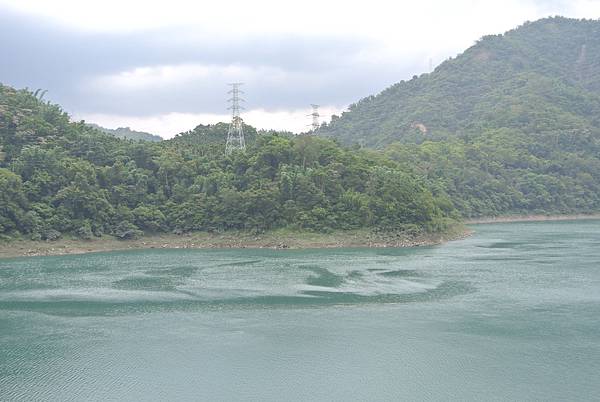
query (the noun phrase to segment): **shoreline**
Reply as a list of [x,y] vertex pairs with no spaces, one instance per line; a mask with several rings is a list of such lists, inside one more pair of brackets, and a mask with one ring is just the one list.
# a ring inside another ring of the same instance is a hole
[[468,225],[498,223],[535,222],[552,221],[590,220],[600,220],[600,213],[595,213],[591,214],[576,214],[554,215],[511,215],[495,217],[486,217],[467,219],[462,223]]
[[475,230],[464,225],[472,225],[502,223],[584,220],[600,220],[600,213],[590,214],[547,215],[514,215],[495,217],[485,217],[468,219],[442,233],[422,234],[415,237],[394,233],[376,233],[368,229],[337,231],[330,233],[320,233],[280,229],[257,235],[242,231],[234,231],[221,233],[194,232],[181,235],[168,234],[148,235],[132,240],[119,240],[111,236],[107,236],[90,240],[82,240],[74,238],[64,238],[54,241],[12,240],[0,242],[0,259],[34,256],[47,256],[70,255],[116,251],[154,249],[311,249],[338,248],[401,248],[431,246],[466,238],[473,234]]
[[474,231],[462,225],[458,225],[443,233],[423,234],[416,237],[392,233],[376,233],[366,229],[325,233],[283,230],[277,230],[258,235],[245,232],[208,233],[204,232],[197,232],[180,235],[169,234],[149,235],[133,240],[121,240],[108,236],[91,240],[71,239],[67,238],[51,241],[13,240],[6,242],[0,242],[0,259],[20,257],[65,255],[130,250],[158,249],[285,249],[354,248],[396,248],[417,247],[438,245],[450,241],[463,239],[471,235]]

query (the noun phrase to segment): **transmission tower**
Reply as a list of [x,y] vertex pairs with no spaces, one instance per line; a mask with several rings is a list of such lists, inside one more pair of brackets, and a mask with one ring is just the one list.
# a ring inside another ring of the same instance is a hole
[[313,134],[316,134],[320,126],[319,119],[320,116],[318,111],[319,105],[314,104],[310,104],[313,110],[312,114],[306,115],[312,117],[312,123],[311,125]]
[[232,119],[228,131],[225,151],[226,155],[230,155],[234,150],[238,149],[244,151],[245,149],[245,140],[243,130],[243,122],[240,116],[240,110],[245,109],[240,106],[240,102],[245,101],[239,95],[245,93],[238,88],[244,83],[232,83],[227,84],[233,88],[228,93],[232,96],[228,101],[232,105],[227,109],[232,111]]

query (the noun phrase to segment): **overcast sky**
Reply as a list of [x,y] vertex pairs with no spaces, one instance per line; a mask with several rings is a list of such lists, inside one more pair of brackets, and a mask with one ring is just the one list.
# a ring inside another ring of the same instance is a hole
[[524,0],[478,1],[473,0],[367,1],[273,1],[265,0],[243,1],[31,0],[0,0],[0,82],[17,87],[48,89],[47,99],[59,103],[74,117],[112,128],[127,126],[169,137],[203,123],[227,121],[227,82],[244,82],[246,106],[243,117],[246,122],[261,128],[286,129],[297,132],[307,130],[311,103],[320,104],[322,117],[327,121],[331,113],[338,113],[360,98],[379,92],[394,83],[428,71],[430,60],[436,65],[470,46],[483,35],[501,33],[527,21],[553,15],[595,19],[600,17],[600,0]]

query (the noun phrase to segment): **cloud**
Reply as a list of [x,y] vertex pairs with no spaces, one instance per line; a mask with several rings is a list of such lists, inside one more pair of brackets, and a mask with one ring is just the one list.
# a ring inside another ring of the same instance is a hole
[[340,67],[335,65],[317,73],[310,71],[286,68],[285,66],[224,64],[220,65],[196,64],[165,65],[141,67],[112,74],[102,75],[91,78],[81,87],[83,91],[94,95],[94,100],[90,101],[91,110],[100,109],[113,113],[122,112],[132,114],[151,114],[176,111],[190,113],[201,111],[216,113],[224,111],[228,88],[225,83],[240,81],[244,82],[245,99],[249,108],[261,108],[269,110],[285,108],[302,108],[312,103],[344,105],[358,93],[369,93],[407,74],[398,75],[398,71],[391,69],[387,70],[365,66],[361,70],[353,69],[351,63]]
[[[138,116],[115,114],[100,114],[96,113],[86,114],[78,114],[74,116],[77,120],[83,120],[97,123],[106,128],[133,127],[138,130],[155,133],[165,138],[171,138],[177,134],[191,129],[200,123],[205,124],[213,124],[230,120],[230,116],[226,114],[187,113],[171,112],[173,113],[160,114],[152,116]],[[309,107],[304,109],[284,110],[276,110],[254,109],[243,113],[243,118],[245,122],[259,129],[289,130],[298,133],[307,131],[312,120],[308,114],[312,112]],[[321,121],[328,121],[332,114],[340,114],[342,110],[334,106],[321,106],[319,110],[321,117]]]
[[[248,103],[254,108],[297,108],[313,102],[338,104],[347,103],[348,92],[369,82],[369,89],[377,89],[392,78],[368,78],[369,71],[354,69],[364,51],[373,46],[366,40],[357,38],[321,37],[282,35],[276,37],[256,35],[230,39],[217,39],[178,27],[140,33],[74,33],[61,26],[46,22],[41,23],[26,16],[2,13],[0,17],[0,44],[6,57],[0,63],[0,80],[19,87],[39,87],[50,90],[47,97],[62,104],[69,110],[80,113],[122,113],[126,115],[152,115],[170,112],[221,112],[225,106],[227,83],[233,81],[246,81]],[[350,75],[355,84],[343,86],[341,91],[327,90],[337,85],[336,78]],[[168,42],[164,38],[176,38]]]

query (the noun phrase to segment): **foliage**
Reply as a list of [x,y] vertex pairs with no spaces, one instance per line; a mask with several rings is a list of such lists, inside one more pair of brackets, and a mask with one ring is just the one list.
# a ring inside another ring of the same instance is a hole
[[369,96],[350,106],[348,111],[321,128],[320,133],[337,138],[345,143],[358,143],[372,147],[380,147],[398,141],[411,143],[465,136],[479,135],[490,129],[513,128],[529,133],[569,130],[594,130],[597,134],[600,123],[600,21],[571,19],[556,17],[528,23],[503,35],[486,36],[462,54],[441,64],[432,72],[394,85],[375,96]]
[[432,72],[392,86],[376,96],[370,96],[351,106],[350,110],[321,129],[321,133],[348,144],[354,143],[382,149],[395,160],[413,168],[435,186],[432,190],[435,194],[446,193],[451,203],[465,216],[498,215],[516,213],[560,213],[600,211],[600,39],[600,21],[578,20],[556,17],[528,23],[503,35],[487,36],[457,57],[443,63]]
[[401,230],[409,226],[431,231],[443,230],[455,213],[444,205],[443,199],[431,193],[427,182],[419,178],[408,169],[376,152],[343,148],[330,140],[313,137],[295,137],[273,133],[258,134],[252,127],[246,126],[248,150],[224,156],[224,142],[228,126],[222,123],[211,126],[200,126],[171,140],[154,143],[122,140],[103,133],[82,123],[72,123],[58,106],[39,100],[29,91],[0,86],[0,143],[4,157],[0,163],[0,236],[28,235],[33,238],[53,239],[67,232],[84,239],[109,234],[124,239],[139,237],[143,232],[251,230],[257,232],[278,228],[302,228],[322,232],[363,227],[383,227]]
[[600,211],[600,142],[590,138],[587,150],[578,152],[564,150],[576,140],[565,134],[558,141],[564,141],[564,147],[557,147],[542,137],[533,142],[531,136],[509,129],[489,131],[485,136],[480,136],[469,140],[458,138],[454,140],[416,144],[393,144],[387,148],[386,153],[389,157],[413,167],[430,182],[434,183],[433,192],[442,191],[448,195],[453,205],[466,217],[491,216],[510,214],[587,213]]

